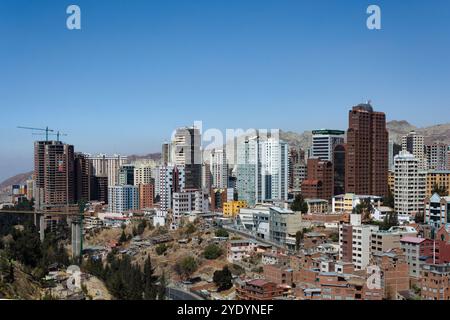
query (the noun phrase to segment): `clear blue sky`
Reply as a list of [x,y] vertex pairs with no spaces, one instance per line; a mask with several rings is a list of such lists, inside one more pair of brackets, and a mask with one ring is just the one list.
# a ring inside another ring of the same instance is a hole
[[[142,154],[159,151],[161,142],[169,137],[174,127],[190,124],[195,120],[203,120],[205,128],[278,128],[300,132],[317,128],[346,129],[348,108],[370,98],[376,109],[387,113],[388,119],[405,119],[418,126],[430,125],[450,121],[450,4],[449,0],[415,1],[312,0],[308,1],[260,0],[157,0],[147,1],[89,0],[48,0],[0,0],[0,180],[32,168],[33,137],[30,132],[16,129],[17,125],[58,128],[70,134],[64,141],[74,144],[77,151]],[[382,31],[371,31],[366,28],[366,9],[369,4],[379,4],[382,10]],[[66,30],[66,7],[71,4],[80,5],[82,13],[82,31]]]

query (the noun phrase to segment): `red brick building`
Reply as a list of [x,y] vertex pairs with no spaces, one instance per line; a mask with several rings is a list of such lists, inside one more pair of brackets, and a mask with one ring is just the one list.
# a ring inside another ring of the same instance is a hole
[[379,267],[382,275],[381,280],[381,285],[383,289],[383,295],[385,299],[395,299],[398,293],[402,291],[406,291],[410,289],[409,272],[408,263],[402,250],[398,248],[386,252],[373,254],[371,264]]
[[421,295],[422,299],[427,300],[450,300],[450,264],[446,264],[436,265],[427,264],[423,266],[421,271],[420,280]]
[[318,158],[309,158],[307,164],[307,178],[302,184],[301,190],[304,198],[313,199],[324,199],[330,201],[332,200],[334,189],[334,179],[333,166],[332,162],[319,160]]
[[282,297],[287,294],[287,289],[284,287],[278,285],[278,284],[261,279],[255,279],[238,284],[236,288],[236,300],[271,300],[275,298]]
[[288,267],[281,265],[264,265],[263,270],[264,274],[264,278],[268,281],[281,285],[285,285],[292,286],[293,282],[293,270],[289,267]]

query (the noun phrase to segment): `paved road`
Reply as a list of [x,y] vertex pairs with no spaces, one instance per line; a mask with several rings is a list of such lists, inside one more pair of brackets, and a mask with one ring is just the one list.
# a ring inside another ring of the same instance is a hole
[[230,232],[236,233],[246,237],[251,238],[261,243],[262,243],[276,247],[282,249],[286,250],[286,247],[280,244],[270,241],[262,239],[251,233],[247,232],[243,230],[239,230],[229,226],[225,225],[224,224],[223,228]]
[[191,292],[183,290],[183,289],[172,287],[174,286],[168,286],[166,289],[166,296],[171,300],[204,300],[203,298]]

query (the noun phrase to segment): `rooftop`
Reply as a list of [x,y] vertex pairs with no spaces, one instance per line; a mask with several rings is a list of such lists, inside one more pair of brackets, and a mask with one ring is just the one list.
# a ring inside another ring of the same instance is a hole
[[419,244],[426,240],[424,238],[412,237],[402,237],[404,238],[400,239],[401,242],[405,242]]

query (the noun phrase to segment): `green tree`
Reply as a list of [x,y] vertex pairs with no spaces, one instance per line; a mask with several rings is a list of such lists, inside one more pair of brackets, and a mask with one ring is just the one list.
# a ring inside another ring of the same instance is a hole
[[157,298],[158,292],[158,288],[156,284],[158,277],[154,275],[154,268],[153,268],[151,263],[150,256],[148,256],[144,264],[144,279],[145,283],[144,288],[144,299],[147,300],[154,300]]
[[164,243],[162,243],[157,246],[155,250],[158,255],[160,255],[164,254],[167,250],[167,245]]
[[300,231],[297,231],[295,235],[296,243],[296,250],[298,251],[300,248],[300,246],[303,240],[304,236],[304,234],[302,230],[298,230]]
[[228,238],[229,236],[229,235],[228,231],[222,228],[220,228],[215,231],[215,236],[217,237],[221,237]]
[[127,241],[127,237],[125,233],[125,231],[123,228],[122,231],[121,235],[119,239],[119,243],[122,244],[126,242]]
[[352,212],[355,214],[363,215],[362,216],[362,221],[367,221],[371,220],[371,217],[370,216],[373,211],[374,210],[372,205],[370,199],[364,199],[362,202],[356,205]]
[[196,232],[196,228],[194,224],[192,223],[188,223],[185,229],[185,233],[189,235],[194,233]]
[[232,286],[232,275],[228,267],[229,266],[224,266],[222,270],[219,270],[215,271],[213,276],[213,280],[217,287],[219,292],[222,291],[230,289]]
[[223,252],[222,248],[215,244],[209,244],[205,249],[203,254],[206,259],[212,260],[216,259],[222,255],[223,253]]
[[180,275],[186,278],[188,278],[197,270],[198,266],[198,264],[195,258],[191,256],[186,256],[177,262],[175,266],[175,271]]
[[297,194],[294,199],[294,200],[291,205],[291,210],[297,212],[301,212],[302,214],[306,214],[308,211],[308,205],[301,194]]
[[163,272],[159,279],[159,283],[157,291],[158,300],[164,300],[166,299],[166,295],[167,281],[165,273]]

